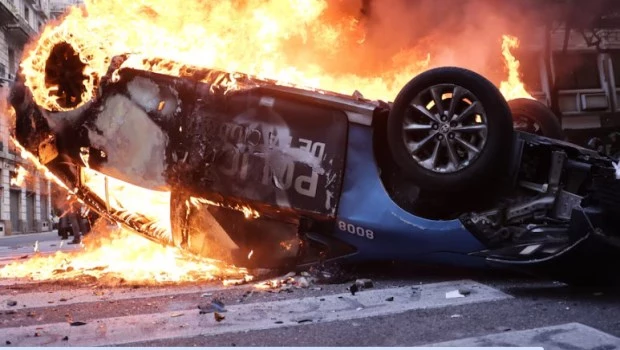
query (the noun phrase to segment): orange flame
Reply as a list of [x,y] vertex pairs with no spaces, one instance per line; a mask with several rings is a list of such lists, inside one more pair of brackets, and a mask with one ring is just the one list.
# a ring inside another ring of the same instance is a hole
[[[39,254],[27,260],[12,263],[0,269],[0,278],[15,278],[39,281],[46,280],[70,280],[79,277],[89,276],[97,279],[103,284],[122,280],[128,283],[153,285],[171,282],[181,282],[222,280],[226,285],[238,280],[250,281],[253,277],[244,269],[234,268],[216,260],[186,256],[176,248],[162,246],[126,230],[116,227],[106,227],[101,220],[91,234],[84,239],[84,250],[73,252],[57,252],[48,256]],[[236,280],[226,280],[232,277]]]
[[16,177],[11,178],[10,183],[11,186],[15,186],[20,187],[25,183],[26,179],[26,178],[29,174],[27,170],[21,166],[17,166],[17,172],[15,176]]
[[[240,72],[281,82],[351,94],[357,88],[373,98],[392,99],[410,78],[429,66],[429,53],[402,52],[398,57],[387,57],[380,73],[356,74],[331,70],[320,62],[326,58],[346,57],[351,48],[363,45],[364,29],[352,14],[344,14],[336,19],[329,17],[327,0],[250,0],[238,3],[230,1],[207,2],[195,0],[185,1],[181,7],[164,0],[152,0],[137,2],[118,0],[97,1],[86,0],[84,8],[71,8],[63,21],[47,26],[37,41],[31,45],[21,64],[26,83],[34,95],[37,104],[50,110],[65,110],[56,100],[55,93],[58,87],[45,82],[46,62],[54,45],[63,42],[69,43],[79,54],[86,66],[82,101],[88,101],[94,94],[98,81],[106,72],[113,56],[126,53],[140,54],[124,65],[174,75],[182,75],[186,65],[219,69],[229,72]],[[155,65],[144,59],[156,57],[177,62],[166,61]]]
[[519,47],[519,41],[517,37],[506,35],[502,35],[502,54],[504,58],[505,64],[508,71],[508,76],[507,80],[501,82],[500,86],[500,90],[507,100],[511,100],[519,98],[525,98],[534,99],[532,95],[527,92],[523,83],[520,77],[520,63],[514,56],[511,51],[511,49],[515,49]]

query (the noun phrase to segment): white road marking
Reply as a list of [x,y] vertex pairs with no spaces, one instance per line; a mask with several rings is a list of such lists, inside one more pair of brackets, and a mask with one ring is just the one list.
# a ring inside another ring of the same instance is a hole
[[[197,308],[188,310],[107,318],[89,321],[86,325],[73,327],[66,323],[56,323],[24,327],[0,328],[0,339],[10,340],[15,346],[92,346],[115,345],[154,340],[209,335],[276,328],[355,319],[402,313],[410,310],[436,308],[507,299],[512,297],[488,286],[472,281],[452,281],[425,285],[362,291],[353,296],[349,293],[292,299],[280,301],[233,305],[227,306],[226,319],[219,323],[215,321],[213,314],[200,315]],[[463,298],[445,299],[445,293],[456,289],[466,289],[472,293]],[[66,336],[70,337],[68,341],[61,341]],[[35,331],[39,336],[33,338]]]
[[520,331],[514,331],[491,334],[486,336],[467,338],[445,342],[428,345],[426,346],[441,347],[542,347],[546,350],[580,350],[603,349],[607,350],[620,349],[620,338],[611,335],[579,323],[569,323],[565,324]]
[[[155,297],[183,295],[208,292],[212,292],[225,289],[229,290],[235,287],[213,286],[190,286],[184,287],[174,286],[148,290],[143,288],[139,289],[127,288],[116,288],[111,291],[107,290],[102,294],[96,295],[97,290],[89,289],[69,289],[60,291],[48,292],[23,293],[19,291],[16,294],[0,295],[0,311],[13,310],[70,305],[74,304],[107,301],[114,301],[134,299],[141,299]],[[7,302],[10,300],[18,302],[16,306],[10,307]]]

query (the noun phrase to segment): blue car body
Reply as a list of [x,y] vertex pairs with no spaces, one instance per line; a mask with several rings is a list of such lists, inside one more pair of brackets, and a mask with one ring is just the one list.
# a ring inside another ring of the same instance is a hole
[[[416,216],[403,209],[391,199],[381,179],[373,148],[373,127],[350,123],[348,131],[346,166],[341,197],[334,229],[337,238],[357,248],[358,252],[346,257],[354,261],[375,260],[405,260],[435,263],[439,262],[461,265],[484,266],[484,258],[468,255],[469,253],[484,250],[485,246],[468,231],[458,219],[448,220],[431,220]],[[369,229],[372,233],[371,238],[366,234]]]

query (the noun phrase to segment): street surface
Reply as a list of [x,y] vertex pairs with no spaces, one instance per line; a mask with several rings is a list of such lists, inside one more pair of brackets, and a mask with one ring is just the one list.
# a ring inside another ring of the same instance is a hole
[[[615,291],[600,289],[571,289],[557,282],[526,279],[521,277],[442,268],[386,264],[360,267],[350,272],[350,281],[337,284],[311,284],[299,288],[260,290],[253,283],[225,288],[221,282],[185,283],[179,285],[106,287],[92,280],[65,282],[38,282],[0,279],[0,344],[4,346],[94,346],[117,345],[156,346],[422,346],[542,346],[547,350],[605,350],[620,349],[620,299]],[[60,245],[60,239],[55,233],[0,238],[0,265],[32,253],[36,240],[41,250],[79,249],[79,246]],[[353,294],[348,290],[357,278],[371,279],[374,284]],[[216,304],[218,300],[225,304],[209,310],[205,305]]]

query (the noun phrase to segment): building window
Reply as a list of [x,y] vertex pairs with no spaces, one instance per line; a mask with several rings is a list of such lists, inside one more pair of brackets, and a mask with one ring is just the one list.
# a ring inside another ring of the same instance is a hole
[[5,78],[6,74],[6,66],[2,63],[0,63],[0,78]]
[[24,5],[24,17],[28,23],[29,21],[30,23],[30,11],[28,6],[26,5]]
[[574,52],[564,53],[558,52],[553,55],[556,83],[558,90],[600,89],[601,85],[598,66],[598,54],[593,52],[584,53],[578,52]]
[[12,74],[16,71],[15,62],[15,53],[13,49],[9,49],[8,52],[8,69],[9,79],[12,79]]
[[610,56],[612,63],[612,69],[616,88],[620,88],[620,53],[612,53],[614,54],[610,54]]

